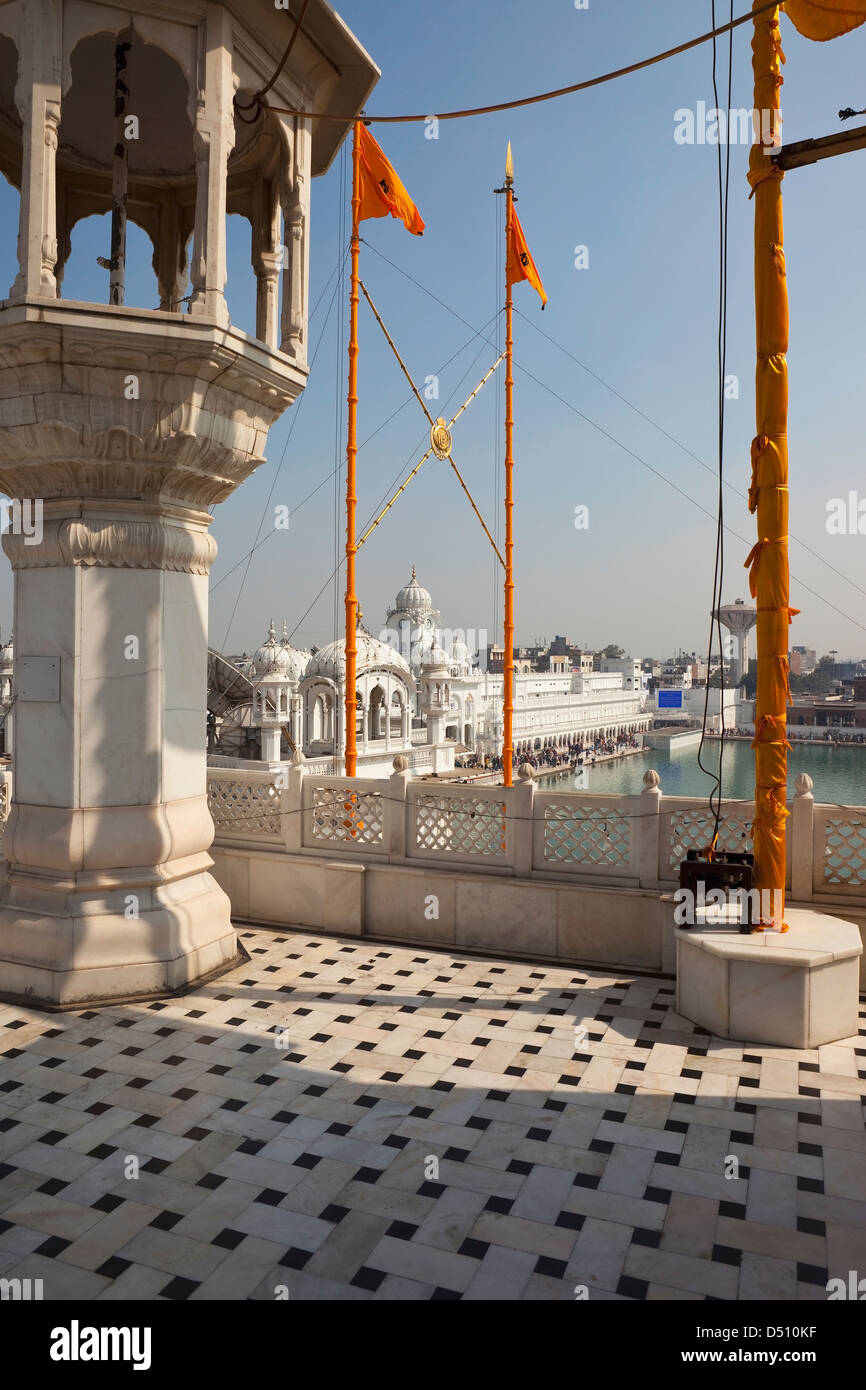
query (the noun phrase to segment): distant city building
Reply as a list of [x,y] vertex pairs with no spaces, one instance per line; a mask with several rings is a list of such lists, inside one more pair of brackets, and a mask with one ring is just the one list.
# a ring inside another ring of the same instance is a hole
[[617,658],[600,657],[600,668],[603,673],[620,672],[623,678],[623,689],[638,692],[645,698],[648,688],[648,676],[642,671],[640,660],[629,657]]
[[693,684],[692,671],[692,665],[690,661],[677,659],[663,664],[657,683],[660,689],[686,690],[691,688]]
[[801,676],[813,673],[817,665],[817,658],[815,649],[810,649],[804,646],[794,646],[789,655],[790,673]]

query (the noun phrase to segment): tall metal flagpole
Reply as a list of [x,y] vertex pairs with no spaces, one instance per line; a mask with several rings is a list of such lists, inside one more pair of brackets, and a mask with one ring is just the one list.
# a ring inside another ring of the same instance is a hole
[[360,122],[355,121],[353,133],[352,221],[349,356],[346,509],[346,583],[345,606],[346,615],[345,668],[345,774],[355,777],[357,755],[356,742],[357,694],[356,690],[357,624],[357,599],[355,591],[355,558],[357,549],[355,527],[356,515],[357,395],[357,369],[358,347],[357,335],[359,292],[360,204]]
[[513,160],[510,143],[507,148],[505,185],[506,203],[505,234],[506,240],[506,337],[505,342],[506,364],[505,389],[505,548],[503,689],[504,693],[503,749],[503,781],[505,786],[512,786],[513,739],[514,635],[513,524],[513,366],[512,288],[508,275],[508,257],[511,240],[513,217]]

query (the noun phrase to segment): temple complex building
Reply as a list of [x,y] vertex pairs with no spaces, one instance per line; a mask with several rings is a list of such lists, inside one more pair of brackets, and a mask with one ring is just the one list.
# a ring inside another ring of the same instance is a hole
[[[408,582],[399,590],[377,637],[359,623],[357,639],[357,732],[359,776],[390,775],[396,755],[404,755],[412,772],[451,771],[457,758],[471,753],[492,760],[502,754],[503,676],[486,668],[487,647],[479,651],[473,632],[445,629],[430,592],[419,583],[414,565]],[[281,642],[272,621],[268,637],[252,658],[219,658],[223,666],[211,663],[212,674],[211,709],[224,700],[225,663],[247,682],[234,681],[238,698],[229,711],[222,711],[218,734],[210,749],[212,764],[238,758],[269,763],[286,761],[299,751],[322,772],[342,774],[345,748],[345,642],[343,638],[307,653],[289,645],[284,622]],[[519,669],[515,676],[514,719],[515,754],[520,759],[549,748],[561,750],[644,733],[652,722],[633,662],[627,661],[610,670],[569,669],[557,662],[545,670]]]

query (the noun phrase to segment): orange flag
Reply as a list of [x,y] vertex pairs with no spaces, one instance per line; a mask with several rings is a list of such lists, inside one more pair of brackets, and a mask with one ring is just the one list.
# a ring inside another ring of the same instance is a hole
[[787,0],[784,6],[785,11],[801,34],[810,39],[824,41],[843,35],[866,22],[866,0]]
[[512,221],[511,236],[507,253],[506,279],[508,286],[520,280],[527,280],[534,287],[541,297],[543,309],[547,302],[547,296],[533,258],[529,250],[523,230],[516,211],[512,208]]
[[407,229],[414,234],[422,235],[425,225],[414,203],[408,194],[402,182],[377,142],[362,122],[356,122],[356,136],[360,150],[360,204],[359,221],[389,215],[402,221]]

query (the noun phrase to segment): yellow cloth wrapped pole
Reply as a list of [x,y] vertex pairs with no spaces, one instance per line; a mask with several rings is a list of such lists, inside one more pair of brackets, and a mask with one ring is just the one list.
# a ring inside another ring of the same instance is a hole
[[[755,201],[756,399],[757,434],[752,446],[752,473],[749,501],[750,510],[757,513],[758,540],[747,561],[752,596],[757,599],[757,675],[755,768],[756,774],[754,827],[755,884],[762,892],[761,928],[783,929],[786,858],[786,809],[789,599],[787,407],[788,300],[783,246],[782,173],[769,159],[770,148],[758,143],[752,145],[748,175]],[[754,101],[759,136],[763,129],[776,143],[780,141],[781,50],[778,8],[754,17],[753,59]]]

